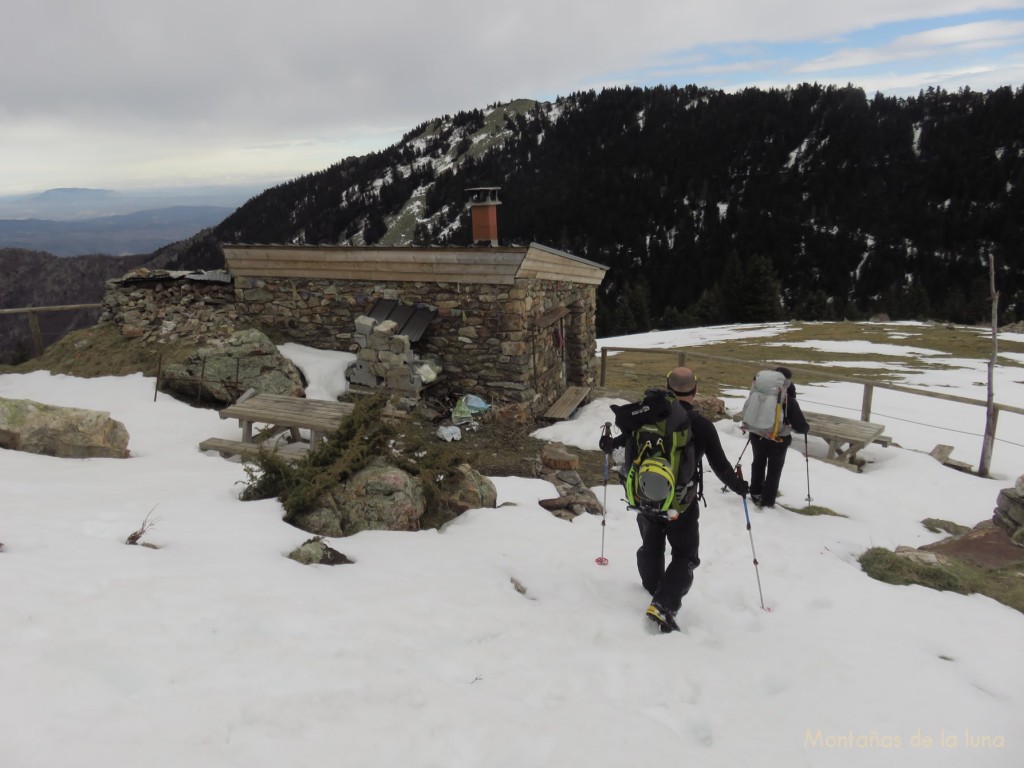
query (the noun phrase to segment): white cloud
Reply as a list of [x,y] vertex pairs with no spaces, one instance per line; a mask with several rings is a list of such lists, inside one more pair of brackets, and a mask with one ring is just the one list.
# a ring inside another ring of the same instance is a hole
[[[720,74],[743,73],[754,79],[806,78],[796,50],[810,41],[834,40],[890,23],[1024,7],[1022,0],[839,0],[826,5],[808,0],[725,0],[712,4],[607,0],[483,4],[460,1],[355,3],[351,0],[294,0],[253,5],[236,0],[155,0],[145,3],[111,0],[69,4],[63,0],[38,0],[8,9],[0,33],[0,160],[0,193],[51,186],[137,183],[173,168],[181,175],[298,175],[389,144],[414,125],[439,115],[517,98],[545,98],[609,84],[698,83],[722,87]],[[978,22],[908,37],[900,46],[905,51],[954,46],[1009,44],[1020,37],[1019,23]],[[893,50],[869,48],[834,64],[854,71],[874,57],[895,62]],[[792,44],[791,69],[782,76],[777,54],[759,52],[764,46]],[[278,147],[258,155],[239,147]],[[727,49],[728,58],[710,54]]]
[[952,52],[990,49],[1024,44],[1024,22],[979,22],[935,29],[900,37],[885,45],[872,48],[852,48],[840,50],[834,53],[794,67],[793,72],[822,72],[841,69],[852,69],[896,61],[948,55]]

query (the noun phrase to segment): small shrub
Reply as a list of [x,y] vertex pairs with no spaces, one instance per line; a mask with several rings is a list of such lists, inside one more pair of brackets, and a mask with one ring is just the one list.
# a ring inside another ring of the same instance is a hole
[[325,443],[311,451],[297,462],[290,462],[271,452],[263,452],[245,465],[247,482],[239,497],[244,501],[278,497],[284,506],[286,522],[313,510],[319,500],[330,488],[351,478],[377,457],[385,458],[394,466],[421,480],[426,508],[422,522],[425,527],[434,527],[431,522],[442,511],[448,480],[454,476],[455,468],[467,461],[458,451],[448,445],[441,450],[413,451],[419,458],[415,461],[405,456],[395,446],[396,427],[383,416],[388,398],[382,393],[357,400],[353,411],[328,438]]
[[132,545],[140,545],[155,549],[157,546],[147,543],[140,543],[141,538],[153,528],[159,520],[158,519],[150,520],[152,514],[156,507],[154,506],[147,515],[142,524],[138,529],[130,534],[125,540],[125,544]]
[[859,559],[862,568],[871,577],[890,584],[899,585],[917,584],[941,591],[952,591],[962,594],[969,594],[976,591],[968,578],[954,568],[951,560],[949,566],[924,563],[912,557],[900,555],[881,547],[875,547],[867,550]]

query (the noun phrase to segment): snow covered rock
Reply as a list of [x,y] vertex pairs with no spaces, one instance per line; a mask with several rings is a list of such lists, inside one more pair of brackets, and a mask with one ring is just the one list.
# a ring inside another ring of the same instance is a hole
[[300,373],[293,363],[281,354],[274,343],[264,333],[251,329],[235,333],[226,339],[218,340],[196,350],[183,365],[167,366],[163,381],[167,388],[189,397],[198,396],[203,400],[224,403],[231,403],[242,393],[251,388],[258,392],[302,397],[305,393]]
[[60,407],[27,400],[13,400],[0,398],[0,447],[32,453],[64,458],[125,458],[129,456],[129,435],[124,424],[111,418],[108,412],[78,408]]

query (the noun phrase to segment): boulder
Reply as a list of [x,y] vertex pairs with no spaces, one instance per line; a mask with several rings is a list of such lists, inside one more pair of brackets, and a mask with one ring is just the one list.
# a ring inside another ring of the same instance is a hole
[[129,456],[129,435],[124,424],[111,418],[109,413],[86,409],[53,406],[28,400],[11,400],[0,398],[0,448],[4,448],[63,458],[125,458]]
[[420,481],[402,470],[389,465],[381,459],[376,459],[347,481],[335,486],[321,497],[312,511],[293,516],[289,522],[304,530],[321,536],[336,537],[351,535],[366,530],[416,531],[420,529],[420,522],[425,510],[425,501]]
[[305,565],[313,564],[336,565],[354,562],[345,555],[330,547],[321,537],[317,536],[308,540],[289,554],[288,558]]
[[290,517],[289,522],[303,530],[322,536],[337,537],[351,535],[363,530],[415,531],[425,528],[439,528],[469,509],[496,507],[497,492],[492,481],[467,465],[460,465],[444,484],[443,494],[435,509],[428,511],[421,480],[379,458],[344,483],[340,483],[322,496],[313,510]]
[[996,507],[993,511],[993,521],[1003,529],[1010,537],[1013,543],[1020,546],[1024,546],[1024,495],[1016,486],[1021,484],[1020,477],[1015,487],[1002,489],[997,497]]
[[541,460],[544,466],[558,470],[576,470],[579,466],[579,456],[571,452],[561,443],[554,442],[544,444],[541,449]]
[[493,508],[497,503],[497,492],[494,483],[467,464],[461,464],[454,472],[445,485],[445,492],[442,504],[444,509],[441,513],[447,512],[447,519],[438,521],[430,527],[437,527],[470,509]]
[[696,411],[707,418],[712,421],[717,421],[727,416],[727,413],[724,401],[717,397],[698,394],[695,398],[693,404]]
[[203,400],[221,403],[232,403],[241,394],[251,388],[258,392],[302,397],[305,393],[301,375],[292,362],[280,354],[273,342],[264,333],[251,329],[234,333],[228,338],[211,342],[208,346],[197,349],[183,365],[168,365],[163,371],[162,382],[166,388],[188,397],[198,397]]

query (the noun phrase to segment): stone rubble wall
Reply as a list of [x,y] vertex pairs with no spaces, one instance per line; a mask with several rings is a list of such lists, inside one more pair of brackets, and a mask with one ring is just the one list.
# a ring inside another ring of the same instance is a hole
[[997,498],[997,504],[993,512],[993,521],[1006,530],[1014,543],[1024,546],[1024,475],[1017,482],[1015,487],[1002,489]]
[[[321,349],[356,351],[356,319],[366,314],[378,299],[394,299],[411,305],[422,304],[437,308],[437,315],[413,348],[422,357],[435,357],[443,367],[445,382],[456,392],[476,394],[493,403],[517,403],[538,414],[562,393],[566,385],[593,386],[595,378],[596,327],[596,286],[566,282],[517,280],[514,286],[423,282],[337,281],[301,278],[234,278],[232,284],[168,278],[163,280],[109,281],[99,324],[115,323],[124,335],[150,341],[220,337],[245,327],[277,332],[295,342]],[[548,328],[536,328],[536,320],[558,306],[570,309],[569,315]]]

